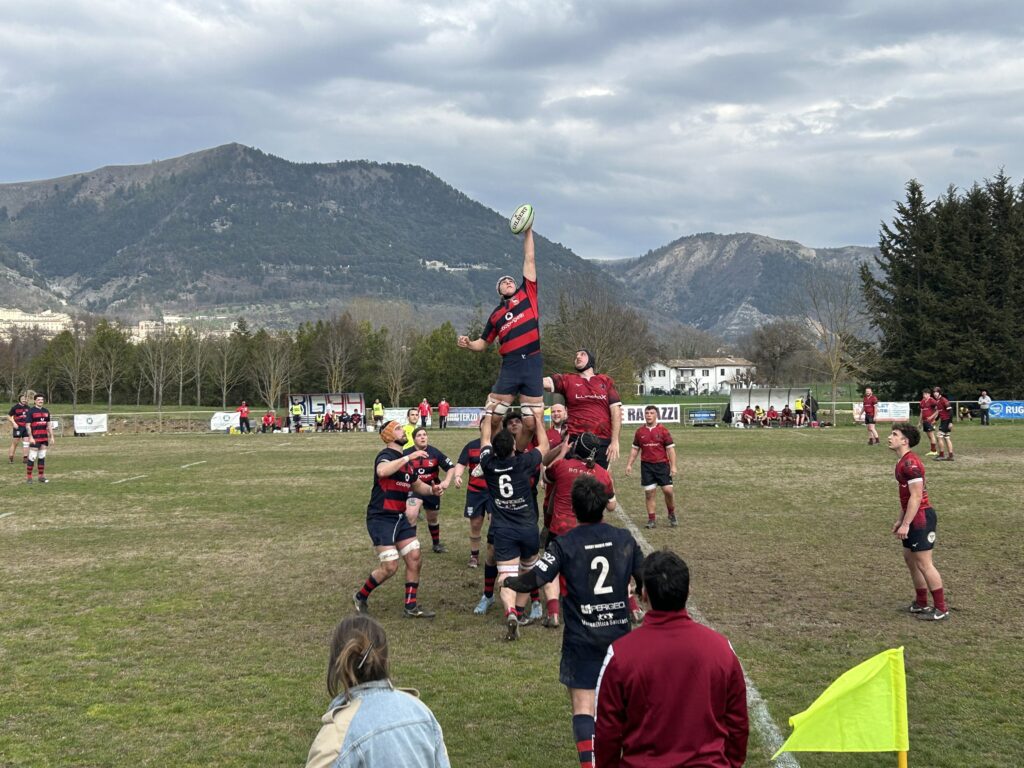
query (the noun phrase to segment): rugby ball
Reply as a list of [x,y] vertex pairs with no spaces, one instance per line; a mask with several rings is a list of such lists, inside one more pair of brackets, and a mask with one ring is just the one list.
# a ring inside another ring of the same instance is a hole
[[510,229],[513,234],[520,234],[533,225],[534,217],[534,209],[532,205],[524,204],[518,207],[510,218],[509,223]]

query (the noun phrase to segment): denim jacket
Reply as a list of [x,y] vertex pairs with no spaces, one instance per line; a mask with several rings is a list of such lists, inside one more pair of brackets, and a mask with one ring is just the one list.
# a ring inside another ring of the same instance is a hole
[[395,689],[389,680],[379,680],[353,687],[347,696],[343,693],[334,699],[322,720],[322,727],[310,751],[307,766],[338,768],[450,768],[441,728],[429,708],[418,700],[415,694]]

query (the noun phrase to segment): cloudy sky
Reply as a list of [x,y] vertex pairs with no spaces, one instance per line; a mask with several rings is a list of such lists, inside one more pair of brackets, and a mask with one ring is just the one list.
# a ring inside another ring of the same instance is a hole
[[1017,182],[1024,176],[1024,6],[1006,2],[762,1],[529,0],[433,2],[421,0],[0,0],[0,182],[50,178],[113,164],[143,163],[235,141],[296,161],[371,160],[419,164],[489,207],[509,213],[523,200],[537,206],[537,231],[588,257],[632,257],[691,233],[751,231],[816,246],[872,245],[908,178],[920,178],[930,196],[990,177],[1001,168]]

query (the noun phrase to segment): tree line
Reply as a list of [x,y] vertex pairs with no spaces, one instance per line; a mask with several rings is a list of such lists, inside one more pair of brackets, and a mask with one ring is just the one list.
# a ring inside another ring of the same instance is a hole
[[[500,362],[495,343],[485,354],[457,348],[458,331],[451,322],[425,329],[411,304],[362,300],[354,309],[289,330],[254,329],[241,317],[228,335],[206,335],[186,326],[171,327],[133,344],[128,329],[115,320],[79,318],[73,328],[48,339],[37,330],[12,330],[9,339],[0,342],[0,385],[12,400],[29,387],[46,395],[48,401],[69,402],[73,408],[120,405],[229,407],[244,399],[255,407],[279,408],[288,392],[359,392],[393,406],[428,398],[434,404],[443,396],[455,404],[482,404],[497,377]],[[586,346],[598,358],[600,370],[611,375],[629,392],[639,372],[662,354],[651,331],[639,313],[618,303],[597,284],[589,284],[585,293],[562,294],[542,328],[546,373],[570,370],[575,350]],[[484,319],[480,310],[467,331],[474,337],[483,331]]]
[[941,384],[947,392],[974,397],[982,387],[998,398],[1017,398],[1024,395],[1024,358],[1020,341],[1024,336],[1024,187],[1015,187],[1002,171],[993,178],[963,191],[950,187],[934,201],[927,200],[920,182],[912,180],[906,184],[906,199],[898,204],[893,221],[882,226],[876,269],[862,267],[860,277],[868,314],[877,335],[877,354],[866,378],[891,397],[916,398],[923,386]]

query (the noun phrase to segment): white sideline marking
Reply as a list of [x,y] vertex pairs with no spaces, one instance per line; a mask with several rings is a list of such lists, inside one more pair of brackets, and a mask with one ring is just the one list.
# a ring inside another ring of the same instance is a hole
[[[774,753],[783,744],[784,740],[775,722],[768,711],[767,705],[756,686],[744,669],[744,675],[747,692],[748,713],[756,731],[769,750],[769,755]],[[643,553],[648,556],[654,549],[633,522],[627,516],[621,504],[617,503],[616,513],[640,545]],[[789,752],[781,754],[773,764],[782,768],[800,768],[798,761]],[[688,603],[686,610],[693,619],[706,626],[712,627],[699,611]]]
[[181,469],[183,469],[203,464],[208,463],[204,460],[184,465],[181,466]]
[[6,513],[0,514],[0,519],[2,519],[12,515],[16,513],[14,512],[8,512]]
[[137,479],[141,479],[147,477],[147,475],[139,475],[141,476],[136,476],[116,481],[110,484],[118,484],[126,482]]

